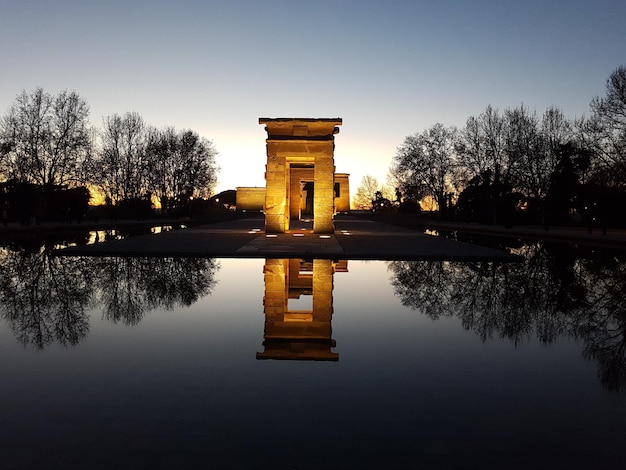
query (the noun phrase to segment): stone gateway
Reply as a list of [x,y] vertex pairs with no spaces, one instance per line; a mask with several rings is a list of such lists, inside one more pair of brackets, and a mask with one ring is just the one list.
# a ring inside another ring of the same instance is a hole
[[[259,124],[264,125],[267,132],[266,146],[267,158],[266,170],[265,219],[265,233],[283,233],[289,230],[291,220],[299,220],[303,218],[313,218],[313,232],[323,234],[334,233],[335,198],[349,198],[349,190],[340,187],[340,182],[335,182],[334,149],[334,135],[339,132],[338,126],[342,125],[342,118],[259,118]],[[347,184],[347,175],[343,178]]]

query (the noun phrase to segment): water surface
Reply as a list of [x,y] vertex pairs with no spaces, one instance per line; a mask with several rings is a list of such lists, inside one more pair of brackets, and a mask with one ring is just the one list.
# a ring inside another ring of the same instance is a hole
[[560,253],[557,247],[527,245],[517,248],[528,261],[517,264],[426,262],[333,262],[324,260],[81,258],[52,257],[44,250],[27,253],[5,249],[1,252],[0,363],[0,449],[3,468],[170,468],[176,466],[216,468],[381,468],[418,468],[527,468],[532,465],[578,468],[622,466],[626,452],[622,444],[626,429],[625,326],[624,293],[626,266],[619,254]]

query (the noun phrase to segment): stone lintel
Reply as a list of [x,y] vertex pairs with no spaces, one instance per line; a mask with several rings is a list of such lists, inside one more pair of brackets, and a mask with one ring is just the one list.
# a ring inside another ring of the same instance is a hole
[[330,140],[334,135],[340,132],[338,126],[342,125],[342,118],[259,118],[259,124],[264,124],[269,138],[274,139],[300,139],[319,140],[324,137],[326,138],[321,140]]
[[313,141],[328,141],[334,139],[334,135],[331,134],[327,135],[312,136],[312,135],[301,136],[288,134],[284,135],[278,134],[268,134],[268,138],[267,141],[283,141],[287,140],[300,141],[306,142],[307,141],[315,142]]
[[277,151],[287,154],[290,152],[307,151],[317,153],[326,153],[332,156],[334,146],[333,139],[325,139],[327,138],[313,140],[309,138],[305,139],[295,138],[285,138],[283,139],[267,139],[267,143],[266,148],[270,154],[276,154]]

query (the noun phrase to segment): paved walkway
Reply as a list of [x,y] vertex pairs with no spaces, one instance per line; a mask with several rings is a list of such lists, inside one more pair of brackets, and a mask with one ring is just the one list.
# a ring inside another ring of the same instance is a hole
[[339,216],[335,223],[335,235],[313,234],[309,223],[293,227],[290,233],[273,235],[264,233],[264,220],[260,218],[244,219],[172,231],[155,235],[140,236],[90,245],[72,247],[57,251],[58,255],[104,256],[212,257],[235,258],[300,258],[401,260],[459,260],[468,261],[489,260],[514,261],[519,259],[503,251],[426,235],[418,231],[350,216]]

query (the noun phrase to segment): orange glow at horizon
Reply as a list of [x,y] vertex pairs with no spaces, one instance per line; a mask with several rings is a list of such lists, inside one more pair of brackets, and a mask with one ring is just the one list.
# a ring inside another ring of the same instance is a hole
[[[95,186],[87,186],[91,197],[89,203],[92,206],[98,206],[105,205],[106,201],[106,196],[103,191],[99,188]],[[155,195],[151,195],[151,203],[155,209],[161,209],[161,205],[159,199]]]

